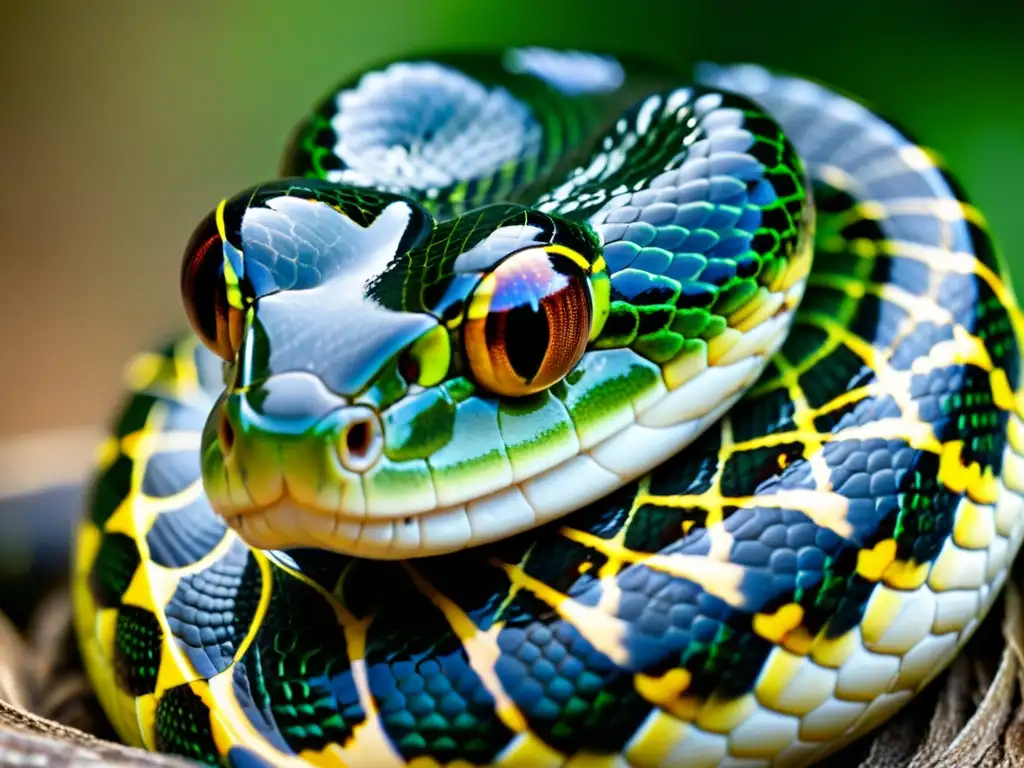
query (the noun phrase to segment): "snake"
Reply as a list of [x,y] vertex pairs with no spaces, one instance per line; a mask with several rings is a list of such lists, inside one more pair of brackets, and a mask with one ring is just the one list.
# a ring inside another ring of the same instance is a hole
[[180,285],[189,328],[133,356],[124,370],[125,398],[101,444],[75,539],[72,576],[75,629],[91,685],[123,742],[213,765],[601,767],[796,766],[815,764],[893,716],[948,665],[994,604],[1024,536],[1024,439],[1019,306],[985,220],[935,154],[864,102],[810,79],[752,64],[667,65],[603,52],[523,48],[414,56],[369,66],[332,88],[296,126],[276,176],[211,205],[185,245]]

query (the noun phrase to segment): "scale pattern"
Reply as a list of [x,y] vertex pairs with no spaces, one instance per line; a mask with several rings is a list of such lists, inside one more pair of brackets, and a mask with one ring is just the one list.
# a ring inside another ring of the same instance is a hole
[[945,667],[990,609],[1024,536],[1024,425],[1020,403],[1020,315],[979,214],[927,152],[857,103],[804,81],[739,66],[700,70],[703,82],[749,94],[780,122],[805,161],[818,208],[815,266],[793,330],[753,390],[688,449],[626,487],[546,527],[459,554],[402,562],[363,560],[311,550],[264,552],[249,549],[215,517],[203,495],[198,464],[199,428],[220,385],[214,358],[189,338],[135,359],[127,374],[132,396],[105,447],[90,514],[82,523],[76,562],[76,619],[85,657],[104,707],[125,740],[211,763],[265,765],[724,766],[801,766],[820,759],[890,716]]

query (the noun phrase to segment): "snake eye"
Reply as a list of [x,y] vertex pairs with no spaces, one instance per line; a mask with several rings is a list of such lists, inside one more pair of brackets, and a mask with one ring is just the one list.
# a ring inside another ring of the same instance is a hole
[[234,360],[237,346],[233,340],[238,338],[241,328],[241,314],[229,305],[224,269],[223,241],[219,233],[215,213],[210,213],[193,232],[185,252],[181,281],[182,294],[186,311],[193,329],[207,348],[228,361]]
[[469,305],[464,333],[466,354],[477,383],[499,395],[522,396],[544,390],[567,375],[582,357],[590,335],[594,312],[593,300],[584,260],[567,249],[552,247],[522,250],[508,257],[481,281],[475,290]]

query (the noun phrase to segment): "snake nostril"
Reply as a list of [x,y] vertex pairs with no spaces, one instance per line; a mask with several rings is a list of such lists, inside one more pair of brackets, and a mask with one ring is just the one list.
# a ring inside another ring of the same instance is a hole
[[234,444],[235,434],[234,429],[226,413],[222,412],[220,418],[218,426],[218,436],[222,452],[226,455],[231,451]]
[[352,471],[364,471],[374,464],[379,456],[382,439],[378,421],[371,415],[360,415],[351,419],[344,427],[340,436],[338,451],[342,464]]
[[356,458],[365,458],[370,447],[371,437],[371,428],[367,421],[360,421],[351,425],[346,434],[345,439],[347,449],[350,455]]

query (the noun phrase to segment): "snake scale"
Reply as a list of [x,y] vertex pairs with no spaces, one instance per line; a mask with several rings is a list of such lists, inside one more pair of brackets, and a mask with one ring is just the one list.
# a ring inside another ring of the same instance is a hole
[[186,249],[181,285],[193,332],[135,357],[126,370],[129,394],[105,443],[75,548],[75,626],[93,686],[124,741],[214,764],[380,766],[800,766],[817,761],[890,717],[947,665],[991,607],[1022,540],[1024,467],[1018,307],[982,218],[931,154],[860,103],[819,84],[751,65],[700,65],[689,74],[602,54],[519,47],[499,52],[412,58],[366,70],[333,90],[294,133],[280,176],[224,200],[198,225]]

